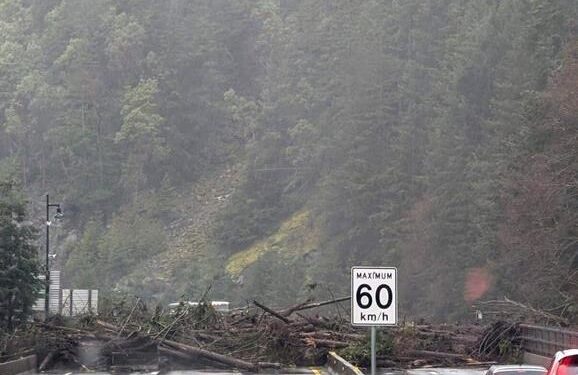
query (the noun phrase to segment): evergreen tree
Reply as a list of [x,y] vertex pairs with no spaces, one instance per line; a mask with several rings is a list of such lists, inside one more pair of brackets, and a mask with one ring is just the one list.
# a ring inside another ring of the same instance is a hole
[[33,243],[35,239],[35,230],[26,220],[26,205],[18,184],[11,179],[0,181],[0,328],[10,330],[18,323],[23,322],[31,313],[31,309],[36,300],[39,291],[42,285],[38,278],[39,270],[40,272],[37,256],[37,250]]

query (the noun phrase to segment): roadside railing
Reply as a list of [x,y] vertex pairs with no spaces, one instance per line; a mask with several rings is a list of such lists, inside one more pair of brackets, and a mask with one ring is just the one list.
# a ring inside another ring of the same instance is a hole
[[520,324],[519,326],[523,349],[527,352],[538,355],[547,357],[551,357],[558,351],[574,348],[578,348],[578,331],[551,327],[545,327],[527,324]]

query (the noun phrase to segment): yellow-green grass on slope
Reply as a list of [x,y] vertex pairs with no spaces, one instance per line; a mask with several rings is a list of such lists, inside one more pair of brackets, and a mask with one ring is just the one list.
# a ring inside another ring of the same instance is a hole
[[312,221],[310,210],[300,210],[285,221],[276,232],[264,240],[254,243],[252,246],[233,255],[228,260],[226,269],[229,274],[234,277],[240,276],[246,268],[256,262],[265,254],[272,251],[277,251],[283,256],[289,258],[304,254],[317,248],[319,237],[316,227]]

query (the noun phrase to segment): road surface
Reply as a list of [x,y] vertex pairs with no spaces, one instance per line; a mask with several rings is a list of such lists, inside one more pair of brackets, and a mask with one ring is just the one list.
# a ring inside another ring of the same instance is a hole
[[[295,369],[287,369],[286,371],[280,370],[276,372],[259,372],[259,374],[292,375],[327,375],[326,369],[322,368],[297,368]],[[182,371],[177,371],[163,372],[162,375],[237,375],[244,374],[241,372],[232,371],[204,370],[184,370]],[[104,372],[62,372],[64,371],[56,372],[50,372],[43,373],[47,375],[88,375],[86,374],[95,375],[110,375],[110,373]],[[140,372],[134,373],[140,375],[156,375],[161,372],[156,371],[154,372]]]
[[[486,369],[456,368],[421,368],[402,371],[394,371],[387,369],[377,369],[377,375],[484,375]],[[258,374],[291,375],[328,375],[327,369],[323,368],[298,368],[294,369],[279,370],[278,372],[273,371],[269,373],[265,372],[261,372]],[[162,375],[239,375],[244,373],[233,371],[203,370],[185,370],[181,371],[171,371]],[[83,372],[64,372],[47,372],[46,375],[86,375],[89,373]],[[110,375],[110,373],[104,372],[91,372],[90,375]],[[156,375],[160,372],[154,372],[144,373],[140,372],[134,374],[145,375]]]

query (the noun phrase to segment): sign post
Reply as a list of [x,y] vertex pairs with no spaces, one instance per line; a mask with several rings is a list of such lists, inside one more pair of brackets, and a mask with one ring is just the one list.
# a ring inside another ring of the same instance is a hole
[[376,328],[375,326],[371,326],[371,375],[375,375],[376,373]]
[[357,326],[371,326],[371,374],[375,375],[376,367],[376,326],[393,326],[397,325],[398,306],[397,295],[397,268],[393,267],[352,267],[351,272],[351,324]]

